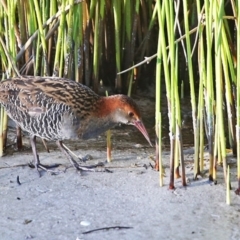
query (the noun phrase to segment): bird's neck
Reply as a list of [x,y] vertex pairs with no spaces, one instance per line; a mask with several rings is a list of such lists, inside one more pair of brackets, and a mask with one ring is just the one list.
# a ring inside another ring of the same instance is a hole
[[114,117],[116,109],[119,107],[118,101],[116,95],[115,96],[107,97],[101,97],[98,101],[94,112],[92,116],[88,120],[85,124],[87,125],[85,126],[82,125],[80,129],[78,134],[80,138],[87,139],[95,137],[113,127],[117,124],[117,122]]
[[115,95],[107,97],[102,97],[98,102],[97,113],[96,111],[97,117],[104,118],[111,118],[111,117],[118,108],[122,107],[121,104],[122,104],[120,100],[119,102],[119,95]]

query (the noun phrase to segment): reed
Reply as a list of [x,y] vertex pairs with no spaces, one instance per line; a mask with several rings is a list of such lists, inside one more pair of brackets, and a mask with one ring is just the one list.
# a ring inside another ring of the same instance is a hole
[[212,31],[213,24],[212,20],[213,12],[213,1],[211,1],[205,0],[205,12],[206,18],[205,22],[206,28],[207,51],[206,68],[206,74],[208,78],[205,85],[206,90],[205,91],[206,114],[207,122],[206,120],[207,130],[208,145],[209,159],[209,164],[210,162],[209,171],[209,179],[213,181],[213,153],[214,145],[213,147],[214,141],[214,124],[215,120],[214,111],[214,91],[213,82],[214,84],[213,77],[213,69],[212,48],[213,44]]
[[[121,19],[120,21],[121,15],[121,9],[122,1],[117,0],[113,0],[113,4],[114,22],[115,43],[116,67],[116,72],[120,72],[121,70],[121,37],[120,33],[121,25]],[[122,80],[121,75],[117,75],[116,78],[116,82],[115,87],[117,91],[117,92],[121,92],[122,88]]]
[[[39,35],[42,47],[43,57],[43,73],[42,73],[45,77],[45,75],[49,75],[49,66],[47,56],[47,47],[45,38],[45,34],[43,28],[43,23],[40,10],[39,4],[37,0],[34,0],[34,8],[36,12],[37,23],[39,30]],[[44,4],[44,1],[43,2]]]
[[[204,165],[204,122],[208,140],[209,158],[210,162],[209,171],[209,180],[216,180],[217,176],[217,164],[223,164],[225,181],[227,181],[226,176],[227,172],[226,165],[226,136],[228,136],[230,145],[234,154],[236,151],[236,135],[234,131],[235,108],[234,107],[234,86],[236,79],[234,60],[235,53],[230,54],[233,49],[228,47],[233,45],[230,34],[227,18],[224,9],[224,1],[205,1],[202,7],[199,0],[195,3],[199,15],[197,31],[194,46],[191,43],[190,36],[193,32],[189,27],[189,6],[186,1],[183,1],[183,6],[185,34],[187,59],[191,97],[195,155],[194,160],[194,178],[203,171]],[[180,105],[178,105],[178,95],[173,95],[175,85],[173,83],[177,82],[177,78],[173,81],[168,80],[173,78],[166,68],[166,57],[164,50],[169,49],[168,55],[170,72],[172,73],[174,64],[170,61],[176,56],[171,55],[173,47],[171,39],[171,27],[173,24],[169,15],[171,12],[169,3],[158,1],[158,15],[163,17],[165,13],[167,18],[159,18],[159,34],[165,35],[161,30],[166,26],[168,30],[167,33],[167,40],[163,36],[160,43],[162,51],[161,62],[164,68],[164,74],[166,85],[168,104],[170,103],[169,114],[172,119],[169,119],[170,125],[170,143],[171,147],[170,168],[170,182],[173,182],[173,175],[172,168],[174,165],[173,158],[175,158],[176,171],[178,172],[177,166],[179,155],[175,148],[179,145],[173,143],[172,138],[178,129],[174,129],[175,121],[179,115]],[[196,93],[192,62],[192,55],[196,45],[198,45],[198,52],[199,74],[200,78],[198,88],[198,101],[196,101]],[[156,127],[158,120],[157,116],[159,100],[157,96],[156,101]],[[229,118],[227,120],[228,132],[226,132],[225,112]],[[159,85],[156,77],[156,97]],[[153,55],[145,60],[145,62],[150,60],[157,55]],[[174,110],[170,107],[177,105]],[[163,7],[164,3],[166,8],[165,12]],[[173,41],[175,43],[179,41],[178,39]],[[203,21],[203,14],[206,15]],[[213,49],[216,54],[213,56]],[[215,22],[213,26],[213,18]],[[239,89],[237,84],[237,90]]]
[[178,79],[177,75],[178,71],[178,44],[176,45],[175,62],[175,67],[174,71],[175,77],[175,85],[176,83],[175,89],[174,96],[176,100],[176,105],[175,103],[176,109],[176,139],[177,137],[176,146],[176,152],[177,157],[175,160],[175,161],[178,165],[175,166],[178,166],[177,170],[178,170],[179,173],[179,161],[180,162],[182,175],[178,174],[177,175],[176,177],[181,177],[182,179],[182,184],[183,186],[187,186],[185,173],[185,169],[184,156],[183,149],[182,130],[182,125],[181,110],[179,93],[178,88]]
[[[73,9],[74,4],[74,0],[69,0],[68,3],[68,4],[70,7],[68,14],[66,16],[67,28],[68,30],[66,34],[65,33],[66,42],[64,50],[65,54],[64,55],[64,76],[71,79],[76,77],[73,74],[72,76],[73,62],[73,57],[74,59],[73,52],[74,54],[73,47],[74,44],[73,39],[73,25],[75,24],[74,21],[74,7]],[[78,22],[76,22],[76,23],[78,27]]]
[[[224,95],[223,80],[223,63],[227,63],[226,62],[222,62],[222,58],[223,58],[221,48],[222,44],[223,46],[222,38],[225,28],[224,29],[223,19],[224,13],[223,9],[224,5],[224,1],[220,1],[220,2],[215,1],[215,18],[217,19],[215,27],[215,43],[216,61],[215,59],[216,69],[215,73],[216,79],[216,110],[217,122],[216,128],[218,129],[219,133],[218,139],[214,141],[219,140],[219,154],[218,159],[223,163],[223,167],[225,182],[227,186],[227,176],[226,153],[225,132],[224,123],[224,116],[223,109],[224,103],[223,99]],[[227,80],[229,79],[225,79],[225,83]]]
[[[236,192],[236,194],[240,195],[240,61],[237,61],[237,72],[236,89],[237,87],[236,94],[236,108],[237,108],[236,112],[237,120],[236,129],[237,147],[237,173],[238,187],[235,192]],[[237,56],[240,56],[240,31],[237,31]],[[238,14],[237,19],[237,25],[240,26],[240,4],[238,4],[237,9]]]
[[96,3],[95,22],[95,34],[94,41],[93,68],[93,78],[94,76],[93,85],[93,90],[94,88],[95,92],[98,92],[99,79],[98,74],[99,76],[99,67],[100,57],[102,52],[103,46],[103,29],[104,13],[104,9],[105,1],[104,0],[100,0],[102,1]]
[[227,179],[226,184],[227,182],[226,189],[226,204],[230,205],[231,204],[231,200],[230,191],[231,189],[230,184],[231,186],[230,179],[230,169],[228,164],[227,171]]
[[86,24],[84,7],[85,3],[81,3],[77,8],[74,8],[73,19],[74,24],[73,25],[73,43],[72,41],[73,49],[74,53],[72,54],[74,55],[73,60],[73,65],[75,80],[78,82],[82,82],[83,76],[84,63],[82,58],[84,50],[84,46],[83,44],[84,40],[84,36],[83,31],[84,33],[84,27]]
[[[106,136],[107,148],[107,162],[111,162],[112,160],[112,156],[111,152],[112,148],[111,137],[111,130],[109,130],[106,132],[107,138]],[[108,97],[108,91],[106,91],[106,97]]]
[[[199,24],[199,34],[198,55],[198,60],[199,78],[199,82],[198,101],[198,105],[197,109],[198,109],[197,115],[196,132],[195,131],[196,136],[195,141],[196,139],[196,146],[200,146],[199,147],[195,153],[195,162],[197,162],[197,157],[199,157],[199,166],[195,167],[195,174],[196,174],[200,171],[201,173],[204,169],[204,114],[205,110],[204,101],[204,85],[206,81],[207,76],[206,75],[206,61],[205,57],[206,57],[204,42],[205,43],[204,31],[204,27],[203,24]],[[197,11],[199,18],[200,22],[203,16],[202,14],[202,10],[200,5],[200,1],[197,1]]]
[[170,126],[169,128],[170,132],[170,144],[171,148],[170,153],[170,177],[169,188],[174,190],[174,139],[172,135],[173,133],[173,126],[172,122],[173,118],[171,117],[172,113],[171,102],[171,79],[168,66],[168,58],[166,48],[166,40],[164,30],[164,24],[166,15],[165,8],[166,1],[164,1],[161,5],[161,1],[158,1],[158,19],[159,25],[160,45],[161,53],[165,78],[166,89],[167,95],[168,106]]
[[[64,52],[64,46],[65,42],[64,33],[66,25],[66,17],[65,12],[63,12],[60,17],[60,24],[58,30],[57,40],[56,47],[56,51],[54,60],[53,73],[54,76],[59,76],[60,78],[63,74],[63,59],[64,55],[63,50]],[[66,5],[66,0],[63,0],[62,3],[62,9],[64,9]]]
[[199,151],[198,138],[196,120],[197,113],[196,102],[195,90],[194,81],[193,67],[192,60],[192,51],[190,39],[189,28],[188,12],[188,8],[187,1],[183,1],[184,24],[185,29],[186,41],[187,65],[189,77],[190,88],[191,100],[192,114],[192,118],[194,134],[194,147],[195,151],[194,160],[194,175],[195,179],[196,177],[199,172],[199,156],[198,158]]
[[[174,28],[173,3],[169,2],[165,2],[166,24],[167,30],[168,28],[167,34],[169,46],[168,56],[168,60],[170,67],[169,71],[170,83],[170,92],[167,93],[168,102],[169,102],[168,106],[170,126],[169,125],[170,135],[171,152],[170,155],[170,166],[173,166],[170,169],[171,174],[179,177],[179,157],[180,151],[178,137],[181,134],[177,124],[178,124],[177,119],[177,103],[178,93],[176,97],[176,92],[178,88],[177,84],[178,80],[176,73],[176,61],[175,50],[176,46],[174,42],[175,39]],[[173,176],[170,180],[169,188],[171,189],[174,188]]]
[[[155,116],[156,136],[156,169],[159,170],[159,182],[160,186],[163,186],[163,175],[162,156],[162,142],[161,135],[162,137],[161,130],[162,126],[161,119],[161,82],[162,62],[162,56],[161,43],[162,37],[159,30],[158,41],[157,57],[156,66],[156,91],[155,110]],[[161,8],[160,4],[159,4],[155,6],[155,10],[157,7]],[[159,13],[158,17],[160,18],[161,16]],[[161,19],[158,20],[161,21]]]

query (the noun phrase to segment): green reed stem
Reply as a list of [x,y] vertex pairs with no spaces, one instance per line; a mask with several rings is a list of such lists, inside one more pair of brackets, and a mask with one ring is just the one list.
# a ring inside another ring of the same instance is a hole
[[227,175],[226,154],[225,132],[225,127],[223,113],[223,107],[224,103],[223,99],[224,93],[223,86],[222,65],[221,44],[222,46],[222,33],[224,28],[223,21],[223,12],[224,2],[225,1],[221,0],[218,6],[218,2],[216,2],[215,11],[216,16],[215,37],[215,45],[216,61],[215,59],[216,69],[215,73],[216,77],[216,102],[217,116],[219,125],[217,127],[219,131],[219,142],[222,160],[223,164],[223,168],[225,180],[226,185],[227,183]]
[[[22,44],[24,44],[26,42],[28,37],[27,32],[27,22],[25,20],[26,13],[25,15],[26,4],[25,1],[17,1],[18,14],[19,22],[19,31]],[[30,54],[27,50],[26,52],[23,60],[28,61],[30,56]]]
[[41,69],[41,63],[43,61],[39,60],[41,59],[41,39],[39,35],[38,36],[35,49],[36,60],[34,66],[34,75],[36,76],[44,74],[44,69],[45,68]]
[[186,38],[187,61],[188,65],[188,69],[190,86],[191,100],[192,112],[192,116],[194,135],[194,147],[195,151],[194,162],[194,177],[195,179],[199,172],[199,148],[198,141],[197,136],[198,138],[197,132],[197,128],[196,123],[197,123],[196,119],[197,113],[196,109],[196,105],[194,81],[193,69],[191,52],[192,52],[190,39],[189,28],[188,12],[188,8],[187,1],[183,1],[184,22]]
[[133,13],[132,9],[132,5],[131,1],[125,0],[124,1],[124,7],[125,21],[126,40],[127,39],[126,41],[131,41],[132,25],[132,19],[133,21],[132,16],[133,16],[132,11]]
[[74,66],[75,74],[74,72],[75,78],[75,80],[78,82],[82,81],[83,75],[83,58],[82,60],[83,52],[83,26],[84,22],[83,15],[83,6],[81,3],[79,6],[74,8],[74,18],[73,33],[74,49]]
[[[198,152],[199,160],[199,168],[200,172],[203,171],[204,165],[204,126],[203,122],[204,118],[204,84],[206,80],[206,67],[204,45],[205,39],[203,35],[203,29],[201,26],[199,33],[199,84],[198,105],[198,112],[196,128],[196,145],[199,145],[199,154]],[[198,12],[201,11],[199,7]]]
[[72,70],[73,52],[73,24],[77,24],[74,22],[74,15],[73,17],[74,9],[74,0],[69,0],[67,4],[70,6],[69,12],[68,13],[66,17],[67,23],[67,28],[68,30],[66,34],[65,46],[64,65],[64,77],[70,78],[74,77],[72,76],[73,68]]
[[[196,133],[195,131],[196,139],[196,146],[199,146],[196,152],[195,153],[195,158],[199,157],[199,163],[198,170],[196,167],[195,172],[201,171],[200,172],[204,170],[204,106],[204,84],[206,80],[206,66],[204,45],[205,43],[205,37],[203,34],[204,27],[201,23],[201,25],[199,25],[199,33],[198,31],[199,37],[198,58],[199,80],[198,104],[197,111]],[[196,0],[197,13],[200,18],[201,13],[201,11],[202,13],[200,0]],[[196,158],[195,161],[197,161]]]
[[95,13],[96,13],[95,9],[98,2],[97,0],[92,0],[90,3],[90,18],[94,19],[95,18],[96,19]]
[[[151,45],[151,43],[150,39],[152,30],[155,23],[156,23],[157,9],[158,4],[155,4],[153,11],[150,15],[151,17],[148,26],[148,28],[142,41],[140,45],[139,45],[137,50],[135,54],[138,54],[139,50],[141,52],[140,55],[139,59],[143,59],[144,57],[144,55],[148,54],[148,50]],[[151,4],[149,1],[147,4]]]
[[[162,126],[161,121],[161,85],[162,55],[162,50],[161,45],[162,37],[159,30],[158,41],[157,55],[156,66],[156,91],[155,110],[155,116],[156,136],[156,166],[158,166],[159,174],[159,182],[160,186],[163,186],[163,176],[162,157],[162,147],[161,149],[162,144],[161,131]],[[159,5],[156,5],[155,10],[157,6],[159,7]],[[159,14],[158,17],[162,17]]]
[[178,53],[178,44],[176,44],[175,52],[176,50],[175,57],[175,71],[174,71],[176,82],[175,93],[176,105],[175,103],[176,109],[176,132],[178,145],[176,150],[174,150],[179,152],[179,157],[181,166],[182,178],[182,186],[187,186],[186,180],[185,169],[184,157],[183,148],[182,129],[182,123],[181,112],[180,99],[178,86],[179,81],[178,76],[178,62],[179,64],[178,58],[179,60]]
[[157,116],[156,119],[157,125],[156,129],[157,135],[156,135],[158,139],[158,144],[156,144],[156,148],[159,148],[156,150],[158,154],[157,153],[158,159],[155,160],[158,161],[159,171],[159,184],[161,188],[163,185],[164,169],[162,163],[162,154],[161,141],[162,133],[161,129],[162,127],[161,114],[160,112],[155,116]]
[[230,169],[228,164],[227,171],[227,181],[226,185],[227,183],[226,192],[226,201],[227,205],[230,205],[231,203],[230,188],[231,190],[230,185],[231,187],[230,174]]
[[213,1],[211,1],[205,0],[205,5],[206,27],[206,41],[207,47],[206,45],[207,51],[206,73],[207,79],[205,85],[205,100],[206,104],[207,124],[207,132],[208,142],[209,162],[210,166],[209,167],[209,179],[212,180],[213,166],[213,160],[214,138],[214,124],[215,120],[214,115],[214,97],[213,82],[214,84],[213,75],[213,69],[212,48],[213,43],[212,34],[212,29],[213,25],[212,21],[213,11]]
[[100,56],[103,46],[102,47],[103,41],[103,28],[104,12],[104,8],[105,2],[106,1],[102,0],[96,3],[95,12],[95,23],[94,40],[94,44],[93,63],[93,71],[94,79],[93,88],[95,92],[98,92],[99,78],[99,68]]
[[[112,161],[111,152],[112,148],[111,137],[111,130],[107,130],[106,134],[107,136],[107,161],[110,162]],[[108,97],[108,91],[106,91],[106,97]]]
[[43,75],[49,75],[49,67],[47,59],[47,47],[46,43],[45,36],[43,28],[43,24],[41,16],[40,8],[39,7],[38,0],[34,0],[34,5],[37,19],[39,31],[42,46],[43,54],[43,63],[44,65]]
[[1,158],[4,154],[4,151],[6,147],[7,139],[7,131],[8,117],[6,113],[3,108],[3,107],[0,106],[0,156]]
[[[237,112],[237,123],[236,128],[237,146],[237,169],[238,187],[236,193],[240,194],[240,61],[237,61],[237,82],[236,80],[237,86],[236,102]],[[240,56],[240,32],[238,29],[237,34],[237,56]],[[238,4],[237,9],[238,14],[237,19],[237,26],[240,26],[240,4]]]
[[174,189],[174,143],[175,141],[173,136],[172,135],[173,132],[172,129],[174,127],[172,123],[173,119],[172,99],[171,96],[171,77],[169,71],[170,71],[168,63],[167,55],[166,42],[164,30],[164,23],[166,11],[164,5],[167,4],[164,0],[162,6],[160,0],[158,3],[158,13],[159,29],[159,33],[161,37],[161,48],[163,64],[165,79],[166,88],[167,94],[168,108],[170,119],[169,117],[170,125],[169,129],[170,133],[170,143],[171,147],[170,158],[170,180],[169,187],[170,189]]
[[[58,34],[56,47],[56,51],[55,55],[54,64],[53,75],[58,76],[62,76],[62,61],[63,57],[64,41],[64,30],[66,25],[65,24],[66,21],[64,20],[66,19],[65,12],[63,12],[60,18],[60,25],[58,29]],[[66,0],[62,0],[62,4],[61,8],[64,9],[65,9],[66,4]]]
[[[179,145],[179,141],[175,139],[177,139],[178,138],[177,133],[177,120],[176,91],[178,88],[178,81],[175,68],[177,63],[175,58],[174,27],[173,6],[172,7],[173,2],[167,1],[165,3],[166,22],[166,26],[167,28],[169,48],[168,59],[170,67],[170,73],[169,71],[170,79],[170,86],[171,84],[170,93],[170,101],[170,106],[168,106],[169,112],[171,113],[169,121],[170,121],[170,139],[172,152],[172,156],[170,161],[172,161],[172,164],[170,163],[173,167],[175,171],[177,177],[179,174],[179,149],[180,151]],[[180,131],[179,134],[180,136]]]
[[[129,47],[128,50],[127,56],[129,56],[128,64],[134,63],[134,54],[136,42],[137,36],[137,29],[139,17],[139,9],[140,1],[138,0],[136,0],[135,4],[135,8],[133,10],[133,20],[131,21],[132,25],[131,30],[131,34],[129,39],[127,39],[127,43]],[[128,74],[128,95],[129,96],[131,96],[132,87],[134,75],[134,70]]]
[[[113,0],[112,5],[113,6],[114,18],[115,42],[116,61],[116,71],[119,72],[120,72],[121,68],[121,47],[120,38],[121,20],[121,1],[117,0]],[[118,75],[116,77],[116,85],[115,87],[118,92],[121,92],[122,86],[122,82],[121,77],[122,76]]]
[[[233,54],[231,54],[229,46],[229,42],[227,38],[225,28],[226,24],[224,24],[222,30],[222,40],[221,51],[223,70],[224,70],[225,88],[226,88],[225,95],[227,107],[227,111],[229,134],[229,142],[232,149],[234,155],[236,155],[236,133],[235,129],[236,123],[236,116],[233,95],[233,91],[232,86],[236,84],[236,74],[233,57]],[[229,74],[230,71],[230,76]]]

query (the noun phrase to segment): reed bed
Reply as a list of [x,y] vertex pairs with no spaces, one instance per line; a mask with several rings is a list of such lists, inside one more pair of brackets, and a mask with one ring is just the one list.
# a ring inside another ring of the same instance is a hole
[[[163,185],[163,172],[161,160],[161,125],[161,99],[166,96],[168,107],[170,146],[170,173],[169,188],[174,189],[174,180],[182,176],[182,186],[186,186],[183,148],[184,144],[182,136],[182,103],[180,95],[189,96],[191,100],[192,120],[192,125],[194,136],[194,180],[205,170],[204,153],[204,146],[208,147],[208,176],[210,180],[217,181],[217,174],[218,166],[222,164],[226,184],[228,184],[227,161],[226,147],[230,148],[233,154],[237,156],[238,178],[238,188],[235,193],[240,193],[240,69],[240,64],[236,57],[240,55],[240,34],[238,30],[240,23],[240,4],[234,1],[216,0],[165,1],[161,0],[152,1],[144,0],[123,1],[113,0],[87,0],[39,1],[3,0],[0,4],[0,43],[2,78],[21,74],[62,76],[84,83],[98,93],[100,79],[104,80],[102,84],[111,86],[114,92],[131,95],[138,87],[150,85],[153,81],[152,66],[155,65],[156,106],[155,110],[156,122],[156,169],[160,169],[160,185]],[[6,116],[1,108],[0,123],[0,155],[3,154],[6,137]],[[162,94],[164,88],[167,94]]]

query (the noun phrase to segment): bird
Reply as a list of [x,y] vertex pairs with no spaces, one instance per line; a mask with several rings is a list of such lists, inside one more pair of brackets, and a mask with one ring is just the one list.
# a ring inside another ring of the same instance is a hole
[[64,140],[85,140],[96,137],[111,128],[120,123],[135,126],[143,135],[151,146],[152,146],[148,133],[143,123],[139,108],[132,98],[122,94],[112,95],[107,97],[98,95],[88,87],[73,80],[59,77],[25,76],[15,77],[0,81],[0,103],[3,107],[10,118],[12,118],[20,128],[29,133],[31,146],[34,158],[34,164],[40,176],[40,170],[46,170],[46,165],[41,164],[37,153],[36,144],[36,137],[48,140],[55,141],[60,149],[66,156],[74,167],[79,170],[86,170],[86,168],[78,164],[70,154],[69,150],[63,143]]

